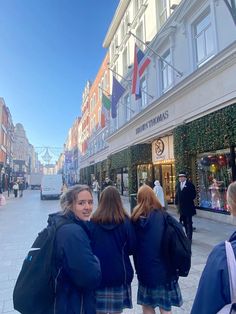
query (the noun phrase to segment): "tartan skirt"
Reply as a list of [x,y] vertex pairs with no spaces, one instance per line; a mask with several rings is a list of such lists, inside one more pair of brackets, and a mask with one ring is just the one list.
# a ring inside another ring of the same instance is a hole
[[175,306],[180,307],[183,303],[182,297],[180,289],[178,282],[172,282],[168,285],[161,285],[155,288],[149,288],[140,284],[139,284],[138,288],[137,299],[137,303],[141,305],[145,305],[149,306],[153,308],[159,307],[166,311],[171,311],[171,306]]
[[121,312],[126,308],[132,308],[131,286],[132,285],[120,285],[122,286],[114,287],[107,287],[100,289],[96,290],[96,311],[102,313],[114,313]]

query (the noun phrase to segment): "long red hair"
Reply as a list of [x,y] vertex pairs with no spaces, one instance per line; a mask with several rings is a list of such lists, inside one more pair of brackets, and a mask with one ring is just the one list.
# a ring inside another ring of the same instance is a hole
[[139,188],[137,196],[137,204],[135,207],[131,216],[132,221],[137,221],[141,215],[147,217],[149,213],[155,209],[162,210],[162,207],[154,192],[152,188],[145,184]]

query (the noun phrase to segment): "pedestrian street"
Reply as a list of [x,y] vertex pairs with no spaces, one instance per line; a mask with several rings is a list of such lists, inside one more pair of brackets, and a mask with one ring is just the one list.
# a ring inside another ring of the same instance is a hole
[[[40,192],[27,190],[24,194],[22,198],[14,198],[12,194],[6,198],[7,204],[0,207],[0,313],[18,313],[13,310],[12,299],[12,294],[13,288],[24,258],[28,250],[32,244],[37,234],[46,224],[48,214],[59,210],[59,204],[58,200],[50,200],[40,201]],[[223,223],[216,222],[208,219],[198,217],[194,217],[194,225],[197,230],[193,233],[192,256],[192,267],[188,278],[180,278],[180,285],[182,292],[184,302],[181,308],[172,307],[172,314],[182,313],[189,314],[200,276],[208,255],[215,244],[228,238],[235,229],[235,226]],[[132,284],[133,300],[134,309],[129,310],[125,310],[123,314],[142,314],[141,307],[136,305],[137,281],[135,277]],[[129,210],[130,206],[128,197],[122,197],[125,209]],[[170,206],[169,212],[176,216],[175,208]],[[95,197],[95,208],[97,202]]]

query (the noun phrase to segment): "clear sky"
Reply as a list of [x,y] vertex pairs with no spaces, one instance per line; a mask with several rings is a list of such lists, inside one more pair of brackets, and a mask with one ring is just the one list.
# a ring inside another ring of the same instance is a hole
[[37,147],[42,146],[63,147],[68,131],[76,117],[81,115],[80,110],[83,90],[87,81],[95,78],[106,52],[102,44],[119,2],[119,0],[0,0],[0,97],[3,97],[12,114],[13,124],[22,123],[31,144]]

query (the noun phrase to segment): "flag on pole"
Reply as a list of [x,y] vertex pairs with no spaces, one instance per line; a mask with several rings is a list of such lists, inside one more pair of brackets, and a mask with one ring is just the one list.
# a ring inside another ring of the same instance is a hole
[[101,127],[104,128],[108,123],[110,116],[111,101],[109,97],[107,97],[103,92],[102,95],[102,104],[101,121]]
[[111,101],[103,92],[102,95],[102,104],[103,108],[107,109],[105,110],[110,110],[111,106]]
[[140,79],[144,72],[147,67],[151,61],[149,57],[145,57],[144,54],[141,49],[140,50],[136,44],[135,43],[134,50],[134,64],[133,69],[132,88],[132,94],[135,94],[135,97],[136,99],[141,98],[141,94]]
[[125,92],[125,88],[120,84],[114,76],[113,77],[112,95],[111,108],[111,115],[113,119],[117,117],[117,104],[120,98],[123,94]]

